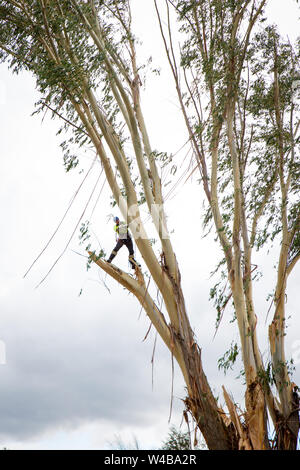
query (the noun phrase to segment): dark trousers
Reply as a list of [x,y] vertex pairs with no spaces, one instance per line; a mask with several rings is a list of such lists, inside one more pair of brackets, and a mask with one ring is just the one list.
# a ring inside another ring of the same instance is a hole
[[[111,262],[115,257],[122,246],[125,245],[127,248],[129,252],[129,260],[130,258],[134,259],[133,257],[134,253],[133,244],[132,240],[130,236],[126,236],[128,237],[123,239],[119,238],[115,247],[111,253],[110,258],[109,256],[108,262]],[[132,260],[131,263],[132,265]]]
[[133,256],[134,255],[133,244],[131,237],[128,236],[127,238],[123,239],[121,239],[119,238],[115,247],[112,252],[112,254],[116,255],[117,253],[124,244],[127,248],[129,252],[129,256]]

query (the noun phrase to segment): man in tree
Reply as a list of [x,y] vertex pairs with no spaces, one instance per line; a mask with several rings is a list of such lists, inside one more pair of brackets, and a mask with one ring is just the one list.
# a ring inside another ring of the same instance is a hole
[[128,225],[124,222],[120,221],[118,217],[114,217],[115,224],[114,229],[117,235],[117,243],[112,251],[110,256],[107,261],[109,264],[113,260],[122,246],[125,245],[129,252],[129,261],[133,270],[136,266],[140,266],[134,258],[134,252],[132,239],[129,233],[128,229]]
[[[114,269],[93,252],[89,250],[90,259],[136,297],[179,366],[186,384],[185,412],[192,415],[210,450],[270,449],[274,446],[269,437],[268,415],[272,420],[277,437],[276,449],[294,450],[297,446],[299,423],[293,415],[297,407],[284,350],[286,320],[286,290],[288,278],[300,257],[298,180],[299,105],[292,100],[293,82],[297,79],[300,51],[281,41],[274,28],[267,28],[252,38],[255,28],[265,23],[264,10],[267,0],[237,0],[165,1],[176,8],[186,40],[181,50],[180,65],[184,73],[186,90],[182,90],[179,69],[172,42],[170,15],[167,16],[167,32],[164,41],[180,104],[209,206],[204,221],[213,224],[225,257],[219,264],[225,285],[213,290],[212,298],[216,299],[219,323],[228,301],[232,299],[238,329],[246,383],[245,410],[242,416],[227,391],[223,388],[228,414],[223,410],[215,397],[204,371],[200,349],[190,322],[173,242],[165,236],[166,216],[161,175],[165,158],[152,147],[141,104],[139,74],[141,67],[138,62],[129,0],[67,0],[0,0],[0,61],[7,61],[15,73],[23,69],[34,74],[41,96],[37,111],[49,109],[65,123],[59,131],[73,132],[63,146],[68,170],[77,165],[71,153],[74,144],[91,146],[99,158],[113,197],[128,222],[153,284],[153,294],[149,291],[142,272],[137,280],[123,271]],[[253,293],[253,249],[262,247],[277,235],[281,236],[276,284],[274,288],[274,316],[269,328],[270,360],[266,365],[259,348],[257,330],[259,317]],[[140,214],[141,193],[158,239],[163,257],[161,263],[152,247]],[[124,243],[133,257],[132,240],[119,237],[119,244],[113,251],[109,263]],[[136,208],[135,216],[120,204],[124,194],[130,208]],[[154,288],[161,295],[161,306],[156,305]],[[209,102],[202,106],[202,95],[207,95]],[[163,33],[163,21],[159,22]]]

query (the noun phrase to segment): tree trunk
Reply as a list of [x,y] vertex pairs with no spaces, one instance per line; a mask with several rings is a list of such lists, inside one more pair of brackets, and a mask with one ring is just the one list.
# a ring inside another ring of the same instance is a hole
[[225,418],[225,413],[218,407],[216,399],[213,395],[202,366],[201,354],[201,350],[197,344],[186,313],[185,304],[180,282],[180,274],[176,262],[178,283],[173,282],[173,287],[176,301],[180,327],[179,332],[171,327],[173,335],[180,351],[183,361],[179,361],[187,385],[188,395],[185,401],[187,408],[191,413],[195,420],[210,450],[230,450],[237,449],[237,441],[235,431]]
[[238,449],[237,435],[234,427],[222,409],[218,407],[216,399],[213,395],[202,366],[201,351],[195,340],[186,312],[184,299],[181,287],[180,273],[176,261],[176,281],[170,275],[166,266],[162,266],[161,276],[167,286],[166,277],[170,280],[172,287],[172,292],[161,292],[165,295],[172,296],[167,305],[175,305],[175,310],[167,312],[171,318],[177,318],[176,322],[167,323],[163,314],[158,308],[148,292],[143,275],[138,267],[135,271],[135,279],[112,264],[107,263],[96,256],[93,252],[89,252],[90,257],[95,263],[129,291],[135,295],[166,345],[176,360],[182,372],[187,388],[188,395],[185,400],[186,407],[194,419],[207,444],[208,448],[212,450],[229,450]]

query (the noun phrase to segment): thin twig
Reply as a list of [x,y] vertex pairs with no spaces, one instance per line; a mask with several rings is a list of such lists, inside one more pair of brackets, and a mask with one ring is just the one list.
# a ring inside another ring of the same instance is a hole
[[51,272],[55,266],[62,257],[66,251],[79,225],[79,224],[83,217],[91,200],[99,181],[101,176],[102,172],[101,172],[97,179],[97,180],[90,195],[82,213],[65,247],[61,253],[54,262],[51,267],[43,278],[36,287],[37,288],[42,284]]
[[57,227],[48,241],[37,257],[35,259],[27,270],[23,277],[24,278],[26,277],[29,272],[45,251],[48,247],[58,231],[66,217],[68,213],[71,208],[74,201],[80,190],[87,178],[94,165],[96,158],[95,158],[92,163],[88,171],[77,189],[68,206],[59,223]]

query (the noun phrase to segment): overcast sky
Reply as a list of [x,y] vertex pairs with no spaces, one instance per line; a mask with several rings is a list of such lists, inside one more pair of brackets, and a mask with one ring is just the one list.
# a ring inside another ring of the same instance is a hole
[[[182,399],[185,395],[182,379],[175,368],[172,414],[169,422],[171,395],[172,367],[169,353],[158,338],[155,349],[153,370],[151,365],[156,335],[152,329],[144,342],[149,322],[134,298],[94,267],[87,272],[84,258],[73,251],[83,252],[78,243],[78,231],[64,254],[44,283],[35,288],[63,250],[76,224],[100,171],[100,165],[96,164],[63,225],[52,243],[24,280],[23,275],[51,236],[83,177],[76,169],[72,174],[65,174],[56,131],[59,123],[40,116],[30,116],[38,99],[31,76],[24,73],[13,77],[4,64],[0,68],[0,103],[1,161],[0,184],[1,231],[0,308],[0,345],[5,346],[6,359],[0,358],[0,445],[15,449],[109,449],[118,435],[127,443],[136,436],[142,449],[159,447],[167,435],[170,424],[180,426],[182,419]],[[222,383],[243,406],[240,381],[235,380],[240,371],[239,364],[227,377],[217,370],[217,360],[238,336],[229,309],[214,340],[215,311],[208,299],[211,282],[209,275],[218,260],[218,249],[210,238],[200,239],[202,204],[190,204],[195,198],[195,184],[191,181],[180,189],[180,201],[175,192],[167,204],[170,228],[181,270],[187,306],[202,351],[203,363],[209,381],[222,403],[221,390]],[[157,28],[152,0],[134,0],[134,9],[137,35],[143,40],[143,54],[153,56],[154,63],[163,67],[160,78],[151,79],[144,102],[153,148],[174,153],[185,141],[186,133],[177,112],[176,97],[166,69]],[[258,256],[255,260],[267,275],[256,291],[257,310],[259,318],[259,337],[262,353],[267,354],[266,331],[272,312],[267,319],[268,304],[266,298],[274,282],[273,257]],[[287,355],[300,363],[300,328],[298,300],[299,265],[288,283],[288,334]],[[113,212],[105,186],[91,220],[93,240],[110,253],[114,243],[112,224],[108,217]],[[269,0],[268,14],[271,20],[280,24],[281,31],[293,39],[299,30],[298,13],[295,0]],[[81,168],[88,169],[94,154],[81,151]],[[126,250],[121,250],[116,264],[128,270]],[[300,384],[299,367],[294,374],[294,381]],[[101,179],[93,200],[94,204],[102,183]],[[92,213],[93,202],[83,221]]]

